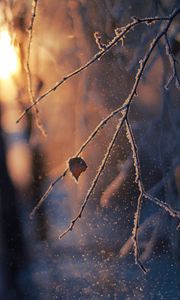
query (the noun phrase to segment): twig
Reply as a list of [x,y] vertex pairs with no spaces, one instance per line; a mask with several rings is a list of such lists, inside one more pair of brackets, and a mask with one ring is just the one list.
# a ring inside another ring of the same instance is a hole
[[[147,218],[145,220],[140,226],[139,229],[139,234],[140,234],[148,228],[155,227],[156,223],[155,221],[160,217],[160,212],[157,212]],[[124,243],[119,252],[120,257],[122,258],[122,257],[126,256],[133,246],[134,242],[133,244],[132,236],[131,235],[125,243]]]
[[90,197],[95,188],[99,178],[103,171],[110,154],[115,142],[117,137],[124,122],[125,114],[120,118],[118,125],[111,141],[110,142],[104,157],[99,168],[97,173],[93,180],[91,185],[87,193],[83,203],[81,206],[79,211],[75,218],[73,219],[72,220],[69,226],[59,237],[59,239],[60,239],[66,235],[70,230],[71,232],[77,220],[80,219]]
[[65,76],[60,80],[52,87],[43,94],[34,100],[34,103],[33,103],[23,111],[23,112],[19,117],[16,122],[17,124],[25,115],[25,114],[46,97],[53,92],[66,81],[82,72],[84,70],[97,61],[99,61],[105,53],[106,53],[118,43],[125,35],[126,34],[137,25],[143,23],[149,25],[153,22],[160,21],[169,21],[171,17],[172,16],[162,18],[158,17],[137,19],[134,18],[133,21],[120,29],[119,28],[119,34],[117,29],[114,37],[103,49],[101,49],[88,61],[84,64],[84,65]]
[[[154,198],[154,194],[155,195],[160,192],[161,189],[163,188],[165,180],[166,182],[171,178],[169,173],[165,176],[165,178],[163,178],[154,186],[149,190],[148,190],[147,194],[151,195],[152,198]],[[157,220],[160,215],[160,212],[158,212],[153,215],[147,218],[146,219],[140,226],[139,229],[139,233],[140,233],[145,230],[145,229],[147,226],[151,226],[153,227],[155,226],[155,222],[153,221]],[[130,251],[131,247],[132,245],[133,247],[133,242],[132,237],[129,237],[129,238],[121,248],[119,253],[121,257],[125,256]],[[144,196],[146,200],[146,195],[144,195]]]
[[180,7],[179,9],[175,9],[169,17],[168,20],[169,20],[167,24],[164,28],[154,39],[150,45],[150,47],[145,56],[143,60],[140,60],[140,67],[137,73],[135,82],[130,94],[129,95],[127,99],[127,100],[123,103],[128,105],[128,111],[130,106],[130,105],[135,94],[136,96],[137,92],[137,88],[140,80],[142,76],[146,65],[152,52],[159,41],[167,32],[173,20],[180,11]]
[[102,40],[101,34],[99,32],[95,32],[94,35],[95,40],[97,45],[98,45],[98,47],[100,50],[105,49],[106,49],[106,44],[103,43]]
[[130,124],[128,120],[128,118],[126,118],[125,122],[127,133],[127,137],[131,146],[135,170],[136,178],[135,180],[138,185],[139,191],[139,195],[138,199],[137,208],[134,217],[134,227],[132,233],[132,238],[133,238],[135,262],[137,263],[144,273],[147,273],[147,269],[144,266],[140,259],[139,248],[138,238],[138,234],[140,219],[141,208],[143,199],[144,190],[141,173],[139,156],[138,153],[137,147],[132,129]]
[[[82,152],[92,141],[95,137],[99,130],[103,129],[103,128],[111,118],[115,117],[115,115],[122,111],[126,109],[127,106],[122,106],[120,107],[109,114],[106,118],[101,121],[87,139],[82,145],[77,152],[73,157],[78,157]],[[32,219],[40,207],[51,192],[55,184],[57,183],[65,177],[69,169],[68,167],[67,167],[62,174],[63,175],[60,175],[51,183],[46,191],[42,197],[34,208],[30,215],[30,219]]]
[[51,192],[55,184],[61,180],[61,179],[65,177],[68,171],[68,169],[67,167],[63,174],[59,176],[51,183],[46,191],[42,197],[38,202],[36,206],[34,208],[30,214],[30,219],[34,219],[33,218],[37,211],[43,203],[47,197]]
[[35,112],[35,116],[36,124],[39,129],[44,136],[48,135],[47,134],[44,129],[42,125],[40,120],[39,111],[36,105],[35,104],[35,100],[33,92],[32,83],[32,77],[30,65],[30,57],[32,40],[33,36],[33,32],[35,17],[36,17],[38,0],[33,0],[32,3],[32,14],[31,18],[30,25],[28,28],[29,37],[28,42],[27,49],[27,53],[26,70],[27,80],[29,96],[31,102],[34,108]]
[[167,203],[158,199],[158,198],[152,196],[148,193],[144,191],[143,196],[147,199],[148,199],[157,205],[162,208],[167,212],[168,212],[171,217],[180,219],[180,211],[175,210]]
[[165,34],[166,50],[166,52],[168,56],[172,70],[172,74],[169,78],[165,86],[165,89],[168,89],[169,87],[169,86],[173,80],[175,81],[175,85],[179,90],[180,88],[180,80],[177,70],[176,64],[178,64],[178,62],[175,58],[173,54],[172,50],[167,34]]

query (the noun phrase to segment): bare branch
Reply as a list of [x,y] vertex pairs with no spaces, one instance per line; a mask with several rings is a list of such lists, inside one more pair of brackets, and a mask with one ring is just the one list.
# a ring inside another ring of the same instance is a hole
[[82,72],[84,70],[97,61],[99,61],[105,53],[106,53],[112,48],[117,45],[118,42],[123,38],[124,38],[127,33],[137,25],[144,23],[148,25],[152,23],[152,22],[161,21],[168,21],[172,18],[174,18],[175,11],[174,13],[168,17],[161,18],[159,17],[149,18],[137,19],[133,19],[133,21],[120,29],[115,31],[115,35],[113,39],[103,48],[98,51],[91,59],[82,66],[71,73],[65,76],[60,80],[52,87],[39,97],[33,101],[35,102],[28,107],[27,107],[19,117],[16,122],[17,124],[25,115],[29,111],[37,104],[50,94],[53,92],[66,81]]
[[[99,130],[103,129],[103,128],[111,118],[115,117],[115,115],[124,110],[125,110],[127,106],[122,106],[120,107],[109,114],[106,118],[101,121],[87,139],[82,145],[74,156],[74,157],[78,157],[82,152],[92,141],[95,137]],[[51,183],[46,191],[42,197],[38,202],[38,203],[31,213],[30,216],[31,220],[33,218],[37,211],[40,207],[51,192],[55,184],[62,180],[66,175],[69,169],[70,168],[66,168],[62,174],[63,175],[60,175]]]
[[[137,88],[142,75],[145,67],[152,52],[154,48],[158,42],[161,37],[165,34],[169,27],[172,20],[177,13],[175,10],[169,18],[163,18],[163,20],[170,20],[169,21],[167,25],[163,31],[159,33],[155,39],[153,41],[150,48],[141,62],[140,60],[140,67],[137,73],[134,85],[128,97],[124,102],[124,104],[113,111],[104,119],[99,123],[95,129],[89,136],[74,156],[75,157],[79,156],[82,152],[87,146],[94,138],[99,131],[99,130],[103,128],[111,118],[115,117],[115,115],[124,110],[126,110],[126,114],[128,114],[129,109],[131,102],[133,98],[136,93]],[[68,168],[63,172],[63,174],[59,176],[52,182],[43,196],[39,201],[40,205],[37,205],[37,209],[34,211],[36,212],[47,197],[50,193],[52,189],[52,185],[53,186],[63,178],[64,178],[64,174],[66,175]],[[141,22],[147,22],[147,20],[152,20],[153,18],[146,18],[141,20]],[[161,18],[155,18],[157,20],[162,20]],[[127,25],[130,26],[131,23]],[[32,217],[34,214],[33,212]],[[65,80],[68,78],[64,79]]]
[[[159,219],[161,215],[160,212],[157,212],[145,219],[143,223],[140,225],[139,230],[139,234],[142,234],[145,230],[146,232],[147,228],[151,228],[152,227],[154,229],[156,225],[156,221]],[[131,235],[121,248],[119,252],[120,257],[122,258],[128,254],[133,246],[134,242],[133,244],[132,236]]]
[[95,32],[94,35],[94,36],[96,43],[97,44],[99,49],[101,50],[106,49],[106,44],[103,43],[102,40],[101,34],[99,32]]
[[98,170],[96,175],[93,180],[91,186],[88,191],[85,198],[83,203],[81,206],[79,211],[77,215],[71,222],[69,226],[59,237],[59,239],[60,239],[66,235],[70,230],[71,232],[77,220],[80,219],[85,208],[89,199],[95,188],[97,184],[98,180],[104,169],[106,164],[117,137],[124,122],[125,117],[125,113],[119,120],[119,122],[115,132],[111,141],[110,142],[104,157]]
[[34,107],[36,124],[40,131],[41,131],[42,135],[46,136],[47,135],[42,125],[40,120],[39,111],[36,105],[34,105],[35,100],[33,92],[32,83],[32,77],[30,65],[30,59],[31,47],[33,35],[33,31],[35,19],[37,11],[37,8],[38,0],[33,0],[32,3],[32,14],[29,28],[28,29],[29,36],[28,40],[27,51],[26,72],[27,78],[28,89],[30,101]]
[[167,203],[158,199],[158,198],[152,196],[148,193],[144,191],[143,196],[147,199],[148,199],[157,205],[162,208],[167,212],[168,212],[170,216],[176,218],[180,219],[180,211],[175,210]]
[[59,176],[51,183],[46,191],[42,197],[38,202],[36,206],[34,208],[30,214],[30,219],[32,219],[36,213],[37,211],[44,202],[47,197],[51,192],[55,184],[61,180],[61,179],[65,177],[68,171],[68,169],[67,167],[63,174]]
[[136,178],[135,180],[138,185],[139,191],[139,195],[138,199],[137,208],[134,217],[134,227],[132,232],[132,236],[134,243],[134,248],[135,262],[136,262],[145,274],[147,271],[140,259],[139,249],[138,236],[141,208],[143,199],[144,189],[141,175],[140,162],[137,147],[132,129],[130,124],[128,120],[128,118],[126,118],[125,122],[127,133],[127,137],[131,146],[135,170]]
[[[128,32],[138,24],[143,22],[149,25],[156,21],[163,20],[168,21],[164,27],[156,36],[151,43],[149,48],[144,57],[140,62],[140,66],[136,75],[134,84],[128,96],[124,101],[123,105],[119,106],[116,110],[112,111],[104,120],[102,120],[80,148],[74,157],[78,157],[81,153],[94,138],[101,128],[105,126],[109,120],[114,117],[117,113],[121,112],[123,116],[119,119],[119,123],[105,155],[88,191],[83,203],[81,206],[79,211],[75,218],[73,218],[68,228],[61,234],[59,238],[64,237],[68,232],[72,230],[78,219],[80,219],[89,199],[95,188],[99,178],[103,171],[114,144],[119,132],[125,122],[127,133],[127,137],[130,143],[133,155],[134,167],[135,165],[136,180],[139,190],[139,194],[136,213],[135,212],[134,221],[133,236],[135,260],[144,273],[147,273],[146,269],[140,260],[138,240],[138,236],[140,217],[142,202],[144,197],[148,199],[164,209],[172,216],[175,217],[180,218],[180,212],[173,209],[166,203],[156,198],[151,196],[147,193],[144,190],[141,173],[139,157],[134,135],[128,119],[129,110],[134,97],[137,93],[137,89],[145,68],[154,49],[162,37],[167,34],[169,28],[173,20],[180,11],[180,7],[179,9],[174,10],[170,16],[166,18],[148,18],[142,19],[134,18],[132,23],[127,24],[126,26],[116,30],[114,39],[104,47],[90,60],[84,65],[74,71],[55,84],[55,86],[50,89],[45,93],[36,99],[34,103],[26,109],[17,121],[18,123],[28,111],[53,91],[54,91],[67,80],[80,73],[102,57],[105,53],[118,43],[125,35]],[[66,168],[63,174],[57,177],[51,184],[30,215],[31,219],[36,212],[52,190],[54,185],[62,179],[68,173],[68,168]]]

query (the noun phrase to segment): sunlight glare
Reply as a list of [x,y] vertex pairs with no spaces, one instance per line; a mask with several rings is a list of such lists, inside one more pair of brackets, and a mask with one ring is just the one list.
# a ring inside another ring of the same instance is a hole
[[3,30],[5,31],[0,32],[0,78],[3,79],[7,79],[13,75],[18,71],[19,64],[18,60],[18,56],[17,52],[15,48],[12,44],[11,37],[8,31],[7,30]]

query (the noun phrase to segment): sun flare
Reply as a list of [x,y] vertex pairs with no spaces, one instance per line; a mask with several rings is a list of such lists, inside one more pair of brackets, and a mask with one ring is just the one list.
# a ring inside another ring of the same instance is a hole
[[6,30],[0,32],[0,78],[3,79],[7,79],[13,75],[18,71],[19,66],[18,55],[15,47],[13,46],[10,34],[8,34],[10,33]]

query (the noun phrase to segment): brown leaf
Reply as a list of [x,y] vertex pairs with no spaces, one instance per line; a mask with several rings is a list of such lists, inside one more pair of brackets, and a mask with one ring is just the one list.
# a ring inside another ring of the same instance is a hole
[[83,172],[87,169],[87,165],[85,161],[80,157],[73,157],[75,158],[71,158],[68,162],[70,171],[72,175],[76,180],[77,182],[78,180],[78,179],[82,172]]

